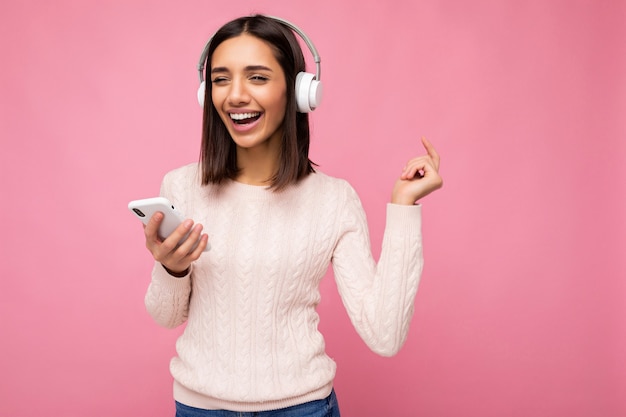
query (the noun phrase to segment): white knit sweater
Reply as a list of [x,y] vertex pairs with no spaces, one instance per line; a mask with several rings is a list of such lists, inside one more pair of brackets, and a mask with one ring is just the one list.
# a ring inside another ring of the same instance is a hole
[[186,322],[186,328],[176,344],[177,356],[172,359],[170,367],[174,380],[174,396],[177,401],[197,408],[258,411],[282,408],[326,397],[332,388],[336,365],[326,354],[323,336],[319,333],[316,307],[320,300],[319,283],[332,261],[337,286],[352,323],[367,345],[380,355],[394,355],[406,339],[422,268],[421,207],[388,204],[385,234],[378,266],[372,256],[366,217],[358,196],[348,182],[316,172],[285,191],[275,192],[262,187],[230,182],[222,187],[200,185],[198,164],[191,164],[170,172],[163,180],[161,194],[170,199],[179,211],[203,225],[209,236],[210,250],[192,265],[190,274],[182,278],[171,277],[159,263],[155,264],[145,299],[147,310],[159,324],[172,329]]

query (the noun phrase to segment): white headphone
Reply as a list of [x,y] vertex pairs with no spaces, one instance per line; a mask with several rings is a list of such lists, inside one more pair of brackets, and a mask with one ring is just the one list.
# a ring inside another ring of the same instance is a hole
[[[321,69],[321,59],[313,43],[303,31],[293,24],[283,19],[271,16],[266,16],[281,23],[289,28],[299,35],[308,47],[313,56],[316,67],[316,73],[299,72],[296,77],[295,95],[298,113],[307,113],[312,111],[319,106],[322,98]],[[203,74],[207,58],[209,48],[213,35],[207,42],[200,57],[197,69],[198,69],[200,84],[197,94],[199,103],[203,108],[205,95],[206,81]]]

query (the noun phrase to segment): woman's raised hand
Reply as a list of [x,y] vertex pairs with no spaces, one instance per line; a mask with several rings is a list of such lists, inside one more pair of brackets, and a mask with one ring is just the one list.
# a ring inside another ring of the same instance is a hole
[[433,146],[426,138],[422,137],[421,141],[428,154],[411,159],[405,166],[400,177],[396,182],[393,189],[391,202],[396,204],[413,205],[417,201],[434,191],[442,187],[443,181],[439,173],[440,158]]
[[[208,236],[201,233],[203,228],[201,224],[195,224],[191,219],[187,219],[177,227],[175,231],[169,236],[165,240],[161,240],[158,236],[158,228],[164,217],[162,213],[156,212],[152,217],[144,229],[146,240],[146,246],[156,261],[161,263],[171,275],[181,276],[186,274],[192,262],[198,259],[208,244]],[[189,234],[183,243],[179,242],[188,234]]]

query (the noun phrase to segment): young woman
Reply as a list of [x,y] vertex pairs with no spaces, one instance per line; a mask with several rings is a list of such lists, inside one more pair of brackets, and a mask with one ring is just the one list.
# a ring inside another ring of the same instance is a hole
[[[215,33],[208,48],[201,162],[182,167],[165,175],[160,193],[190,218],[163,242],[156,235],[163,214],[156,213],[145,228],[146,245],[156,261],[145,300],[147,309],[158,323],[171,329],[186,322],[186,327],[176,344],[177,356],[171,360],[177,416],[340,416],[333,387],[335,364],[325,353],[323,336],[318,332],[316,307],[320,300],[319,284],[331,262],[339,291],[351,321],[364,341],[373,351],[383,355],[395,355],[406,339],[422,267],[421,230],[421,206],[414,203],[442,185],[438,172],[439,157],[430,143],[423,139],[426,155],[409,160],[393,188],[387,210],[385,235],[378,264],[372,257],[365,214],[357,195],[347,182],[316,171],[308,157],[309,141],[308,114],[298,112],[295,97],[296,74],[305,70],[304,57],[293,32],[282,21],[256,14],[231,21]],[[179,241],[190,231],[188,238],[180,245]]]

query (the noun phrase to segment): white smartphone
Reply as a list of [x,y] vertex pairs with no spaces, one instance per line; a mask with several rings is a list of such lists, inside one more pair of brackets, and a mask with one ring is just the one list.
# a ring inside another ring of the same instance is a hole
[[[131,201],[128,205],[129,210],[146,226],[151,218],[156,212],[162,212],[164,217],[158,231],[158,235],[160,239],[164,240],[185,220],[185,216],[177,210],[171,202],[167,198],[161,197],[150,198]],[[182,238],[180,244],[187,238],[187,235]],[[210,248],[207,246],[206,251]]]

